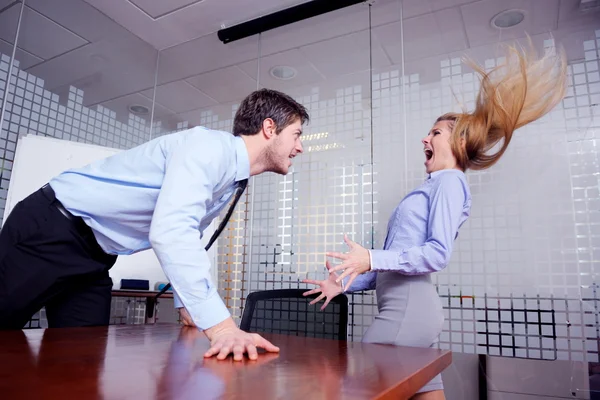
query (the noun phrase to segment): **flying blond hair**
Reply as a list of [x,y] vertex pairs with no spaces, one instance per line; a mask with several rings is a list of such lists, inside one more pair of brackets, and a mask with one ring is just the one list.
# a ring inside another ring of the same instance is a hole
[[[479,170],[488,168],[495,164],[505,152],[515,130],[542,117],[550,111],[564,98],[567,88],[567,64],[563,49],[551,48],[539,59],[530,40],[530,49],[526,50],[512,46],[507,46],[506,61],[488,72],[479,65],[471,60],[466,61],[480,77],[481,83],[474,112],[448,113],[441,116],[436,121],[450,121],[452,129],[451,144],[453,153],[457,159],[458,165],[463,171],[468,169]],[[492,153],[488,152],[502,141],[498,150]]]

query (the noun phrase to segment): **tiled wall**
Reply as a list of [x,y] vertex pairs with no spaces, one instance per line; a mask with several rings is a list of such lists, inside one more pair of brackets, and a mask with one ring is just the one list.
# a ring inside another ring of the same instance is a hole
[[[597,150],[599,89],[597,44],[600,39],[600,31],[591,31],[584,42],[586,59],[569,66],[572,88],[565,101],[544,118],[518,131],[508,151],[499,164],[488,171],[467,173],[474,199],[472,216],[461,230],[451,265],[434,278],[446,307],[446,326],[439,346],[461,352],[550,360],[597,361],[598,297],[596,283],[598,189]],[[305,132],[305,154],[296,159],[293,173],[283,177],[271,175],[256,177],[253,188],[255,192],[251,236],[253,243],[251,266],[246,267],[244,284],[251,290],[297,287],[298,278],[324,276],[324,251],[346,249],[341,240],[344,233],[369,248],[373,234],[375,247],[381,246],[388,216],[404,194],[424,180],[420,140],[438,115],[456,108],[452,91],[460,93],[467,106],[472,105],[477,88],[475,76],[463,68],[459,59],[451,58],[440,62],[440,82],[421,84],[418,73],[402,79],[398,70],[380,71],[373,76],[374,175],[370,170],[370,145],[368,137],[361,137],[370,121],[369,111],[362,100],[363,84],[338,88],[333,99],[320,98],[321,87],[295,96],[309,108],[313,120]],[[373,292],[352,296],[350,336],[358,341],[375,313]],[[497,60],[479,60],[491,69]],[[546,49],[553,46],[552,41],[545,41]],[[408,117],[404,128],[403,111]]]
[[[116,120],[116,113],[106,108],[99,106],[92,109],[82,106],[84,92],[72,86],[67,99],[62,98],[44,88],[44,80],[19,69],[19,61],[15,60],[7,102],[3,125],[0,135],[0,224],[1,224],[7,197],[8,187],[18,137],[27,134],[34,134],[80,142],[124,149],[131,148],[150,139],[149,129],[145,120],[132,114],[126,123]],[[0,53],[0,87],[4,89],[8,73],[10,57]],[[3,89],[0,92],[0,103],[5,94]]]
[[[83,91],[71,86],[68,98],[64,99],[44,88],[44,80],[19,69],[19,61],[15,60],[7,102],[3,128],[0,134],[0,226],[3,217],[17,141],[20,136],[27,134],[34,134],[122,149],[130,148],[150,140],[149,127],[146,120],[132,114],[127,122],[117,121],[115,112],[101,106],[90,108],[83,106]],[[112,302],[111,323],[144,323],[145,303],[143,299],[127,298],[114,298]],[[7,79],[10,59],[8,55],[0,54],[0,88],[4,88]],[[176,321],[178,317],[174,313],[171,300],[164,300],[161,315],[163,321]],[[30,327],[47,327],[45,313],[43,310],[30,321]],[[4,91],[0,89],[0,103],[4,95]],[[160,133],[160,125],[155,131]]]

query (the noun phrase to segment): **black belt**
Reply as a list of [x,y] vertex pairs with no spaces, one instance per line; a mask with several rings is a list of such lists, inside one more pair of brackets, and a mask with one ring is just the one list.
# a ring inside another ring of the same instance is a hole
[[52,200],[52,205],[67,218],[72,221],[76,221],[77,218],[67,210],[57,198],[56,199],[55,193],[51,186],[48,183],[41,188],[42,192]]

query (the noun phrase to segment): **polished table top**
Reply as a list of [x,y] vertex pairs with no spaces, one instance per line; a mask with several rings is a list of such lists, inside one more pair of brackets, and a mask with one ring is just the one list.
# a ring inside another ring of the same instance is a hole
[[12,399],[241,399],[401,399],[409,397],[451,363],[451,352],[443,350],[388,346],[270,334],[263,335],[281,348],[279,354],[261,354],[257,361],[246,360],[237,363],[230,357],[223,361],[202,357],[210,345],[204,334],[196,329],[177,325],[130,325],[84,328],[41,329],[17,331],[0,331],[0,398]]

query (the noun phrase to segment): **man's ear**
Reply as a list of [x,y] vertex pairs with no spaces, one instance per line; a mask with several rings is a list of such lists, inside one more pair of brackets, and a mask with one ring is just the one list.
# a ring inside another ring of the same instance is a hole
[[271,139],[276,133],[276,126],[274,121],[270,118],[267,118],[263,121],[262,126],[262,132],[261,132],[265,137],[267,139]]

